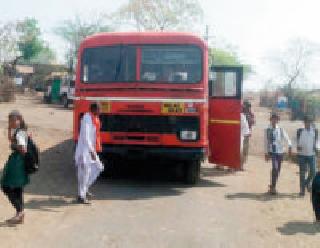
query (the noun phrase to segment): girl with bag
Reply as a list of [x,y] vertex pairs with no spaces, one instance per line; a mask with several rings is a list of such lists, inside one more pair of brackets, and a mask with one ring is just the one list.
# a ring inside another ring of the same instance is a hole
[[22,224],[24,221],[24,211],[23,190],[25,186],[29,183],[29,177],[25,169],[25,163],[24,156],[27,151],[27,144],[28,138],[27,131],[27,127],[21,114],[17,111],[12,111],[9,115],[8,121],[9,123],[8,132],[8,136],[11,147],[12,152],[7,161],[5,165],[3,170],[3,174],[1,180],[1,187],[3,191],[8,198],[10,202],[16,210],[16,215],[12,218],[6,221],[9,224]]

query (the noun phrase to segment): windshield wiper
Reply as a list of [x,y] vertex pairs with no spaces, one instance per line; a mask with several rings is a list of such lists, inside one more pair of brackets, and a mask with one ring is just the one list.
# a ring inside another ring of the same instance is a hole
[[116,67],[115,81],[118,81],[119,75],[120,77],[121,68],[123,57],[123,45],[120,45],[120,56],[119,61]]

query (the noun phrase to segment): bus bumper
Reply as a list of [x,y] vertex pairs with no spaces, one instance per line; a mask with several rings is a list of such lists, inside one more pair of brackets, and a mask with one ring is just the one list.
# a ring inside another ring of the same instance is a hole
[[169,160],[181,160],[185,161],[194,160],[204,160],[206,155],[206,148],[192,148],[170,147],[161,147],[139,146],[115,145],[104,145],[103,150],[101,155],[106,158],[115,156],[120,157],[124,159],[148,159],[153,158]]

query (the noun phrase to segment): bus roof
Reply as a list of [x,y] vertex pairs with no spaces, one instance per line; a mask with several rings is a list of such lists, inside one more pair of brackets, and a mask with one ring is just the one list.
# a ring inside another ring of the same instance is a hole
[[109,45],[124,44],[192,44],[200,46],[202,48],[206,49],[207,46],[204,40],[195,35],[190,33],[176,32],[111,32],[107,33],[99,33],[88,37],[83,40],[81,44],[80,49],[81,50],[87,47],[92,47]]

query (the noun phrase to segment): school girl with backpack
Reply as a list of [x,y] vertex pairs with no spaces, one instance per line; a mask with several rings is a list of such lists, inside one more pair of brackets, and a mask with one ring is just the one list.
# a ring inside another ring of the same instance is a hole
[[12,151],[4,167],[2,176],[0,181],[1,183],[1,188],[17,212],[14,217],[5,221],[9,224],[23,224],[25,215],[24,210],[23,189],[30,182],[29,175],[37,170],[39,162],[37,149],[32,140],[27,133],[27,126],[22,115],[17,111],[13,111],[9,114],[8,121],[8,136]]

